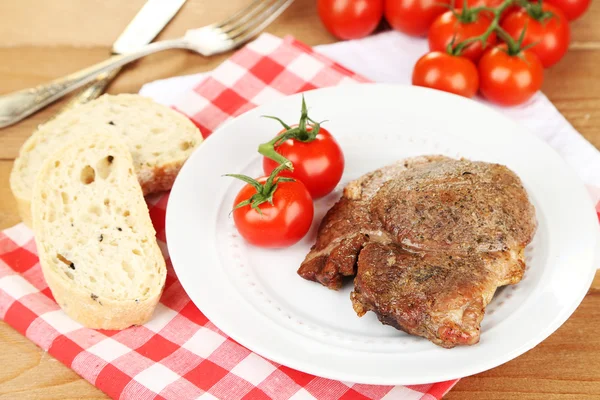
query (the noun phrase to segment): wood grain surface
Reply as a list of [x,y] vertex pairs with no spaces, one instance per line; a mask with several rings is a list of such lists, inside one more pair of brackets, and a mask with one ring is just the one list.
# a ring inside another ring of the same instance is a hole
[[[0,94],[39,84],[102,60],[108,56],[112,43],[143,4],[145,0],[51,0],[0,1]],[[462,379],[446,397],[451,400],[520,399],[600,399],[600,273],[598,273],[589,292],[573,316],[556,332],[535,348],[512,361],[486,372]],[[600,146],[600,4],[596,1],[584,17],[573,24],[571,50],[561,62],[546,72],[543,90],[569,122],[596,147]],[[0,399],[106,399],[105,395],[8,326],[0,321]],[[227,55],[218,56],[208,59],[184,51],[176,50],[153,55],[139,61],[122,72],[109,89],[110,93],[137,92],[142,84],[152,80],[209,70],[219,64]],[[45,109],[19,124],[0,130],[0,230],[20,222],[8,184],[9,173],[20,146],[38,124],[46,120],[60,108],[60,102]],[[267,31],[280,36],[290,34],[311,45],[336,41],[322,27],[316,14],[315,0],[297,0]],[[175,38],[187,29],[218,21],[244,5],[249,0],[188,0],[180,12],[160,35],[158,39]]]

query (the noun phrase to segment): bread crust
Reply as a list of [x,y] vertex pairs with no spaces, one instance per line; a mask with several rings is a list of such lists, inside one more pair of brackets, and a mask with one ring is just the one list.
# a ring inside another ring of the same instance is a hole
[[27,199],[20,197],[13,192],[17,205],[17,210],[24,224],[33,229],[32,217],[31,212],[31,202]]
[[[28,161],[34,155],[27,155],[42,141],[51,140],[51,133],[58,129],[59,131],[80,129],[82,124],[88,126],[92,122],[85,113],[95,107],[103,108],[102,119],[97,121],[98,131],[109,130],[115,127],[105,127],[105,119],[112,119],[111,114],[120,115],[123,121],[123,106],[130,110],[131,119],[127,121],[135,129],[139,129],[139,117],[136,110],[150,110],[160,112],[160,117],[170,125],[177,127],[176,133],[180,133],[181,138],[185,138],[180,149],[174,148],[169,149],[177,152],[178,157],[156,163],[148,162],[142,157],[134,163],[135,170],[144,195],[170,190],[179,171],[191,153],[203,140],[200,131],[187,117],[165,106],[160,105],[147,98],[133,94],[110,95],[106,94],[95,100],[78,108],[68,111],[56,118],[58,121],[52,120],[41,126],[23,144],[12,168],[10,179],[10,187],[17,204],[18,212],[22,220],[27,226],[32,227],[31,202],[31,186],[23,171],[31,167]],[[128,142],[131,153],[140,153],[137,149],[145,143]],[[148,134],[151,138],[153,126],[148,126]],[[169,141],[177,144],[179,138],[174,137]],[[149,151],[146,157],[152,157]]]
[[[89,292],[70,287],[67,282],[56,274],[44,267],[42,262],[42,270],[47,283],[51,290],[53,296],[63,311],[70,317],[84,326],[92,329],[121,330],[136,325],[142,325],[150,320],[161,296],[164,288],[164,283],[157,294],[138,303],[134,300],[122,301],[115,301],[108,298],[99,298],[94,300]],[[40,253],[40,258],[48,256]]]
[[144,196],[145,195],[167,191],[171,189],[178,174],[186,160],[180,160],[182,161],[175,162],[158,167],[136,171]]

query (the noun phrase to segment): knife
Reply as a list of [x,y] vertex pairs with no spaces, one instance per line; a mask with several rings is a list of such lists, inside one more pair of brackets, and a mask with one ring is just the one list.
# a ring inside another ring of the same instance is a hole
[[[175,15],[185,2],[187,0],[148,0],[113,44],[112,49],[112,54],[123,54],[133,51],[142,46],[151,42],[157,35]],[[115,76],[119,73],[120,69],[116,69],[99,75],[97,79],[79,92],[61,109],[60,113],[78,106],[96,98],[102,94]]]

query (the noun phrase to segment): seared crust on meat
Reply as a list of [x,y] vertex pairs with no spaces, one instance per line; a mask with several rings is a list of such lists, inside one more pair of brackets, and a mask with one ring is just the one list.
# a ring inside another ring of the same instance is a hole
[[354,264],[351,273],[348,267],[340,269],[339,266],[347,264],[351,259],[354,263],[363,244],[370,240],[385,242],[390,240],[387,234],[383,232],[381,222],[376,218],[372,218],[369,202],[383,184],[397,176],[408,168],[422,164],[447,159],[441,156],[430,157],[418,157],[401,161],[366,174],[351,182],[345,187],[343,196],[328,212],[321,222],[318,232],[317,240],[301,265],[298,271],[299,275],[306,279],[318,282],[331,289],[339,289],[342,285],[344,277],[354,276],[356,271]]
[[371,204],[372,215],[376,215],[382,223],[385,230],[394,236],[394,241],[411,250],[437,251],[457,253],[492,252],[523,247],[531,241],[536,227],[533,208],[517,176],[505,166],[464,160],[453,160],[444,162],[432,163],[408,170],[384,184],[373,198]]
[[441,156],[428,156],[405,160],[369,173],[348,184],[340,201],[330,209],[320,225],[317,240],[298,271],[303,278],[319,282],[331,289],[341,288],[344,277],[356,276],[351,297],[354,309],[360,317],[367,311],[375,312],[381,322],[415,335],[422,336],[443,347],[477,343],[485,308],[498,287],[519,282],[525,269],[524,250],[533,237],[537,226],[534,209],[518,177],[506,167],[498,164],[453,159]]

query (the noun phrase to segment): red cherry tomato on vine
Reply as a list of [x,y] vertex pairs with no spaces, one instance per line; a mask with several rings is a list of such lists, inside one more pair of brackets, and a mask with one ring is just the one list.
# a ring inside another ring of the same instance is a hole
[[[504,30],[516,40],[520,37],[522,31],[526,28],[523,44],[525,46],[536,43],[530,50],[536,54],[544,67],[549,67],[555,64],[564,56],[567,51],[570,40],[570,30],[568,22],[564,13],[554,6],[544,3],[539,11],[532,11],[539,7],[532,8],[528,11],[525,9],[521,9],[506,16],[501,25]],[[542,12],[551,12],[553,16],[541,17],[541,21],[537,19]]]
[[317,0],[317,7],[319,15],[324,25],[329,32],[340,39],[348,40],[361,38],[368,35],[374,31],[378,25],[383,15],[383,0]]
[[561,10],[565,15],[570,22],[578,18],[585,13],[591,4],[591,0],[546,0],[545,2],[549,4],[553,5]]
[[[253,245],[269,248],[279,248],[293,245],[306,235],[311,225],[314,212],[313,202],[309,193],[305,187],[300,181],[286,182],[278,182],[278,178],[274,178],[277,187],[273,194],[273,204],[266,202],[259,205],[260,213],[249,205],[234,209],[233,214],[235,224],[242,237]],[[235,200],[234,206],[248,199],[258,192],[251,184],[246,184],[240,191]],[[262,184],[266,183],[267,177],[263,177],[256,180]]]
[[[292,162],[294,168],[293,172],[286,170],[280,173],[281,176],[288,176],[303,182],[309,192],[314,199],[324,196],[332,191],[338,184],[342,176],[345,162],[343,152],[334,137],[325,128],[321,127],[315,139],[310,142],[303,142],[290,138],[275,148],[277,152]],[[279,164],[267,157],[263,157],[263,171],[268,176]],[[307,131],[312,131],[312,127],[307,125]]]
[[[447,46],[454,40],[455,45],[467,39],[479,36],[483,34],[491,24],[491,20],[487,15],[480,13],[476,16],[472,16],[473,22],[461,22],[461,10],[455,10],[457,17],[453,11],[448,11],[437,17],[431,26],[428,35],[429,49],[432,51],[446,51]],[[480,42],[476,41],[467,46],[460,55],[477,62],[483,53],[484,49]],[[488,38],[486,48],[496,43],[496,36],[493,32]]]
[[[467,0],[467,4],[470,8],[479,7],[486,6],[484,7],[496,8],[501,5],[504,1],[505,0]],[[461,0],[458,1],[454,3],[457,7],[461,7],[463,3]]]
[[392,28],[404,33],[415,36],[425,36],[430,26],[436,17],[448,10],[444,5],[451,4],[450,0],[385,0],[384,7],[384,16]]
[[511,106],[526,102],[541,88],[543,80],[543,67],[537,56],[529,50],[522,51],[519,55],[509,55],[505,43],[485,52],[478,64],[480,87],[481,94],[491,101],[503,105]]
[[[481,7],[498,8],[505,0],[467,0],[467,4],[470,8]],[[520,8],[516,5],[511,5],[506,8],[503,12],[500,18],[501,21],[511,12]],[[457,7],[461,7],[462,1],[460,0],[455,3]],[[491,18],[493,18],[493,14],[482,12],[487,15]]]
[[477,69],[472,61],[466,58],[454,56],[443,52],[435,51],[426,54],[417,61],[413,70],[412,81],[413,85],[427,87],[444,91],[460,95],[469,98],[475,95],[479,86],[479,81]]

